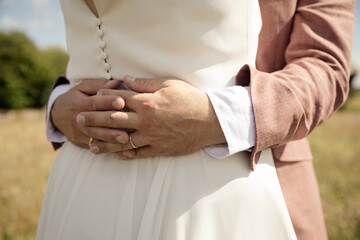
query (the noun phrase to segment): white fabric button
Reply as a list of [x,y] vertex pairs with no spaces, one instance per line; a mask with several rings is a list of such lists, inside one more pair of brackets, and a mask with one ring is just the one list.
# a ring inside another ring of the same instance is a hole
[[105,70],[109,70],[110,68],[110,64],[108,63],[104,63],[104,66]]
[[108,56],[106,52],[102,51],[104,52],[101,52],[100,56],[102,60],[108,59],[107,58]]
[[110,80],[112,77],[110,73],[106,73],[105,75],[105,79]]
[[94,23],[96,26],[100,26],[102,23],[102,22],[100,18],[96,18],[94,21]]
[[99,29],[98,31],[98,35],[100,38],[103,37],[104,33],[103,30]]
[[102,40],[98,42],[99,49],[100,48],[104,48],[106,45],[105,41]]

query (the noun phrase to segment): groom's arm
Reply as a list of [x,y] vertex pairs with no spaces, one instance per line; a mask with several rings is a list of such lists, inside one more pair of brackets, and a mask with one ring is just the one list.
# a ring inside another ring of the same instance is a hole
[[[275,4],[268,1],[263,1],[263,8],[268,11],[263,11],[263,27],[259,39],[259,45],[257,61],[257,68],[247,65],[242,68],[237,77],[237,84],[243,86],[250,85],[256,129],[256,142],[252,157],[252,167],[254,168],[262,150],[270,147],[275,148],[296,140],[303,139],[316,127],[328,118],[337,109],[343,104],[347,97],[349,89],[349,79],[353,33],[355,0],[336,1],[314,0],[297,1],[293,9],[287,10],[287,5],[280,1]],[[299,151],[298,144],[291,153],[301,158],[304,154]],[[283,21],[283,25],[278,25],[287,15],[290,21]],[[280,14],[283,18],[276,18]],[[286,3],[294,3],[290,1]]]

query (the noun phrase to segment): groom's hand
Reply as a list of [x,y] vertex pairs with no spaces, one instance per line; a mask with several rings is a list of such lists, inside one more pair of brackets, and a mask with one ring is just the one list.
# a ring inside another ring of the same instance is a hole
[[[82,132],[76,121],[76,117],[80,112],[89,111],[97,111],[118,109],[122,109],[124,106],[124,100],[118,96],[101,96],[96,94],[99,89],[110,89],[118,87],[118,81],[116,80],[109,81],[104,79],[92,79],[90,80],[85,80],[80,84],[61,95],[56,99],[52,107],[50,115],[52,121],[55,127],[65,135],[69,141],[80,147],[86,148],[90,147],[88,145],[90,136]],[[128,139],[128,135],[122,131],[118,131],[115,133],[122,137],[124,144]],[[104,129],[105,132],[108,129]]]
[[[189,153],[197,150],[205,146],[225,142],[225,138],[222,131],[219,123],[210,101],[205,92],[183,81],[174,79],[135,79],[127,75],[124,80],[128,87],[134,91],[115,90],[109,89],[100,90],[98,94],[102,96],[121,96],[125,101],[126,107],[134,111],[129,113],[116,111],[92,112],[83,112],[78,115],[78,121],[83,128],[85,134],[100,140],[93,143],[90,149],[94,153],[102,153],[111,152],[118,153],[120,158],[125,159],[130,159],[135,157],[148,157],[166,155],[180,155]],[[134,151],[130,143],[124,144],[119,144],[114,141],[108,142],[112,135],[111,130],[116,128],[132,128],[136,130],[132,135],[132,141],[138,148]],[[103,127],[110,129],[107,135],[102,131]]]

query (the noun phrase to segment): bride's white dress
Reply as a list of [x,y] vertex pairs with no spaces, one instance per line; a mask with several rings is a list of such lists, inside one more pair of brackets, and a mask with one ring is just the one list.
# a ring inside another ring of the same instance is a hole
[[[113,154],[94,155],[88,150],[79,148],[67,141],[60,150],[51,172],[40,218],[36,239],[66,240],[101,239],[187,239],[201,240],[222,239],[297,239],[282,195],[270,149],[264,150],[254,173],[249,170],[249,153],[241,152],[224,159],[213,158],[203,150],[187,155],[176,157],[159,157],[121,161]],[[254,64],[257,46],[257,38],[261,24],[258,2],[251,0],[122,0],[95,0],[100,17],[96,18],[82,0],[61,0],[66,25],[67,41],[70,58],[66,74],[73,86],[87,78],[109,78],[120,79],[126,74],[144,77],[156,77],[171,76],[179,78],[205,90],[234,85],[234,76],[244,63]]]

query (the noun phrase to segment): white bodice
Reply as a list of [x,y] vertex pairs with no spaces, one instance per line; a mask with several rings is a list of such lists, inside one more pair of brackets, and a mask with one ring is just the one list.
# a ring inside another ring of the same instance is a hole
[[254,65],[259,33],[261,26],[261,17],[258,1],[248,0],[116,0],[98,0],[94,1],[100,17],[96,18],[83,0],[60,0],[65,20],[68,52],[70,57],[67,69],[67,76],[73,85],[85,79],[94,78],[122,79],[126,73],[137,77],[175,77],[188,82],[205,90],[234,85],[234,77],[242,65],[247,64]]

